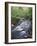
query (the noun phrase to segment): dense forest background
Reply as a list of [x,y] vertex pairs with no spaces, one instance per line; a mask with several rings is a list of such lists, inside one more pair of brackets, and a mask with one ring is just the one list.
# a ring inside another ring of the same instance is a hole
[[11,22],[12,24],[16,24],[20,19],[31,20],[32,22],[32,8],[30,7],[19,7],[13,6],[15,7],[11,7]]

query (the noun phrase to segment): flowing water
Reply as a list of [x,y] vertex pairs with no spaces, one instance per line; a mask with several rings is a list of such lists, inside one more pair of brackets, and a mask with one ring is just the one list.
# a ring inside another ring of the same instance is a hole
[[[22,20],[18,22],[17,26],[15,26],[15,28],[11,30],[11,38],[14,39],[23,39],[28,38],[32,38],[32,25],[31,21],[27,20]],[[12,28],[13,28],[13,27],[12,26]]]

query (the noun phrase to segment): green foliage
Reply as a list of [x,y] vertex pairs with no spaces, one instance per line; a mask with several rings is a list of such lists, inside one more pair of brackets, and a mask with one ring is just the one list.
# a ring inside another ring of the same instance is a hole
[[11,16],[13,20],[14,22],[14,20],[17,21],[17,19],[21,19],[22,18],[31,20],[29,19],[32,19],[32,8],[30,7],[17,7],[13,6],[15,7],[11,7]]

